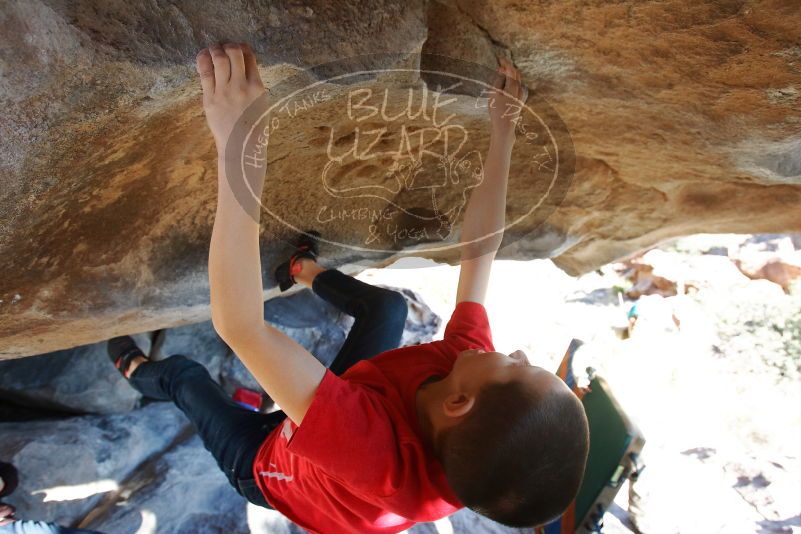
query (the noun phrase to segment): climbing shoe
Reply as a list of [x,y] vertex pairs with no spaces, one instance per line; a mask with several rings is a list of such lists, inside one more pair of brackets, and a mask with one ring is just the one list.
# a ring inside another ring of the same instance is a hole
[[302,265],[300,259],[307,258],[316,261],[319,253],[318,244],[320,233],[313,230],[308,230],[297,238],[293,244],[295,249],[289,259],[276,267],[274,274],[281,292],[286,291],[296,283],[294,276],[300,272]]
[[122,375],[127,378],[127,372],[133,359],[139,356],[149,359],[138,347],[130,336],[121,336],[110,339],[107,343],[107,352],[113,364]]

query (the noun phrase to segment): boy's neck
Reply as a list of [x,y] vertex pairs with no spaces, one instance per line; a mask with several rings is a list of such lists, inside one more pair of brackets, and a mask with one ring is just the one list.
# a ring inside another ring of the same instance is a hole
[[436,404],[437,392],[439,388],[436,387],[443,378],[436,375],[428,378],[419,386],[416,392],[416,404],[419,427],[423,435],[420,436],[427,449],[438,458],[438,452],[435,447],[437,432],[432,415],[431,410]]

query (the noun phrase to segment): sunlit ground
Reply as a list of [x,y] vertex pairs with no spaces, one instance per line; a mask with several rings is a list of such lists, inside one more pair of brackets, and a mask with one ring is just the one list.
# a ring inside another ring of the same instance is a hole
[[43,494],[43,502],[78,500],[84,499],[99,494],[118,490],[119,486],[117,482],[113,480],[100,480],[82,484],[60,486],[56,486],[39,490],[33,490],[31,493],[35,495]]

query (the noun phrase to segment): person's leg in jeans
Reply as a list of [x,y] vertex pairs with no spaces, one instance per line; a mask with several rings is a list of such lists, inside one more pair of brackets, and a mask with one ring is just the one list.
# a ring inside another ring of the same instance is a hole
[[28,520],[17,520],[0,527],[0,534],[101,534],[97,532],[83,529],[77,529],[61,526],[57,524],[48,522]]
[[286,416],[282,411],[265,414],[249,411],[234,402],[212,378],[202,365],[181,355],[174,355],[161,361],[139,361],[131,364],[129,380],[130,384],[145,396],[153,399],[173,401],[194,425],[205,447],[213,456],[233,487],[249,501],[260,506],[269,507],[255,483],[252,472],[252,465],[258,449],[271,431],[283,422]]
[[301,272],[294,276],[295,281],[311,287],[316,294],[343,312],[353,316],[355,320],[341,349],[329,367],[335,374],[340,375],[350,367],[362,359],[368,359],[382,352],[398,347],[403,333],[408,308],[404,297],[396,291],[370,285],[333,269],[324,269],[312,259],[299,259],[302,263]]
[[[264,414],[247,411],[232,401],[217,383],[213,381],[203,366],[178,354],[164,360],[131,367],[130,383],[147,397],[163,400],[172,400],[195,425],[206,447],[213,455],[233,486],[250,501],[263,506],[268,506],[252,478],[251,469],[256,452],[268,434],[287,417],[282,411]],[[312,260],[303,259],[303,269],[294,278],[298,282],[313,288],[316,294],[343,312],[353,316],[355,320],[342,347],[329,368],[338,376],[359,361],[398,347],[403,333],[408,310],[405,299],[398,292],[370,285],[335,270],[325,270]]]

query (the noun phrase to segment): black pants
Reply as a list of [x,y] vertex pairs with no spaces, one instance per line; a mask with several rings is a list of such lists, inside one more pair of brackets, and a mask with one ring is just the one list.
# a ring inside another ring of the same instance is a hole
[[[252,467],[257,451],[270,432],[284,421],[286,415],[281,411],[265,414],[249,411],[234,402],[210,376],[203,366],[181,355],[175,355],[160,361],[140,365],[131,375],[130,383],[146,397],[174,402],[194,424],[205,446],[212,454],[234,488],[249,501],[260,506],[269,507],[254,481]],[[407,311],[405,299],[397,292],[369,285],[335,270],[328,270],[317,275],[313,283],[313,292],[340,310],[354,317],[355,321],[342,347],[329,368],[338,376],[359,361],[398,347],[404,328]]]

